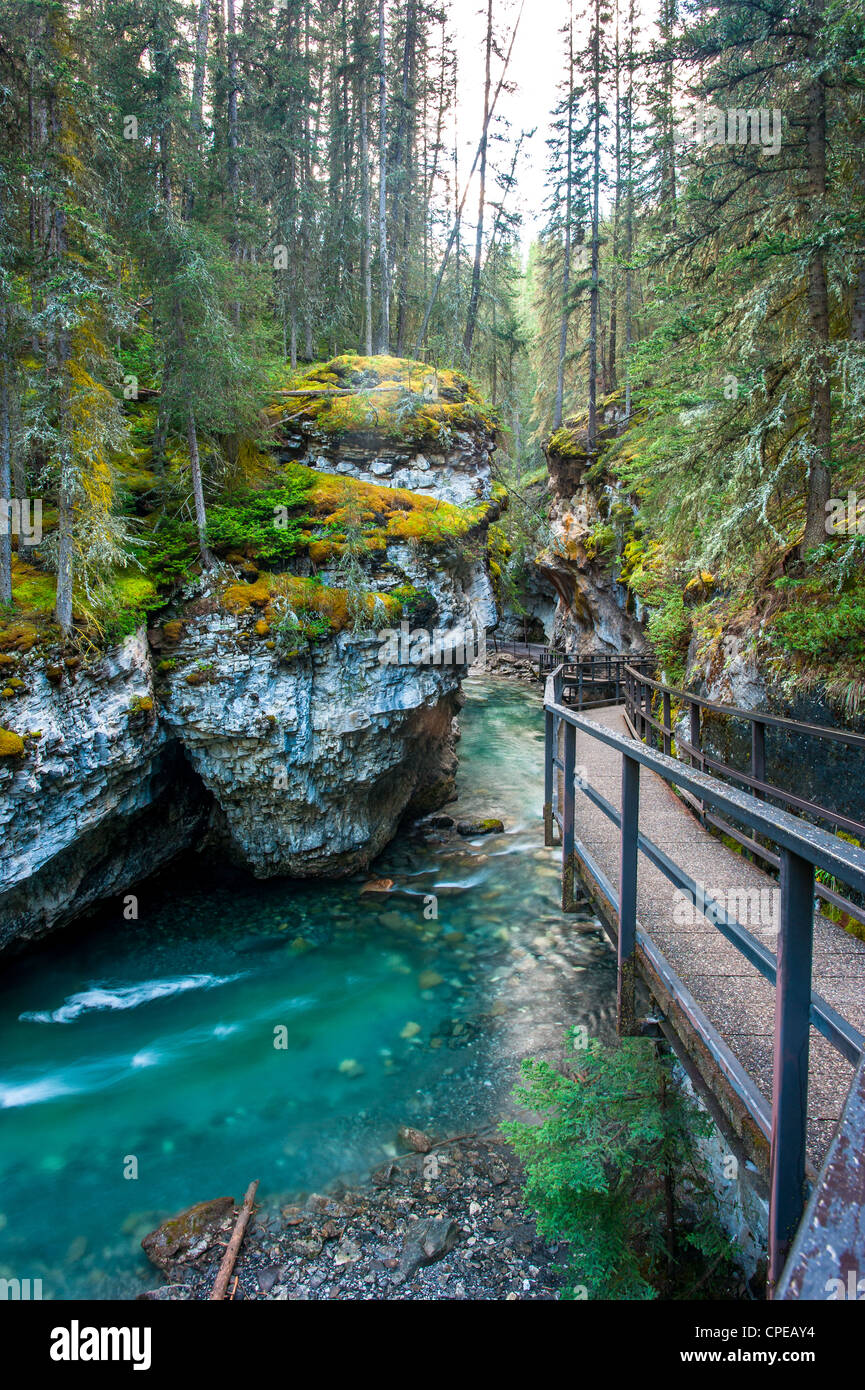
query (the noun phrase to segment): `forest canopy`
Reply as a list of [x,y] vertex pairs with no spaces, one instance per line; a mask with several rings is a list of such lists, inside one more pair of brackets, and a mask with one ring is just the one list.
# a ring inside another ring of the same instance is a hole
[[[483,0],[481,49],[460,49],[450,6],[415,0],[123,0],[3,0],[0,48],[0,498],[40,500],[44,534],[37,545],[22,526],[0,527],[0,600],[11,623],[49,607],[65,638],[127,600],[134,614],[165,585],[142,549],[142,524],[194,529],[199,565],[212,568],[220,511],[239,464],[265,458],[275,392],[326,384],[324,363],[341,362],[351,382],[351,357],[380,359],[379,384],[424,369],[453,374],[454,400],[411,407],[422,437],[451,413],[499,430],[498,472],[515,501],[504,527],[512,578],[544,543],[543,443],[573,429],[594,476],[616,491],[632,519],[606,548],[617,573],[648,606],[661,654],[673,670],[690,643],[741,619],[766,629],[780,654],[849,683],[865,648],[861,418],[865,393],[864,0],[642,2],[635,0],[562,0],[547,150],[546,205],[529,235],[519,181],[538,144],[509,74],[512,52],[530,18],[516,2]],[[472,63],[480,93],[466,168],[460,77]],[[356,407],[323,395],[310,410],[322,427],[351,424]],[[683,614],[685,585],[705,571],[715,587],[703,614]],[[622,428],[604,440],[601,413],[613,401]]]

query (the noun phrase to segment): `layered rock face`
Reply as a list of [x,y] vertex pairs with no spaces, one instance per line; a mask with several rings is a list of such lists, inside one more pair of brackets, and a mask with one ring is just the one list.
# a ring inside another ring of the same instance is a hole
[[492,494],[491,462],[495,447],[495,421],[471,383],[458,372],[434,370],[422,363],[384,357],[369,360],[349,355],[312,369],[291,394],[290,407],[279,422],[280,458],[344,476],[437,497],[461,507],[489,499]]
[[[744,709],[767,711],[795,721],[816,725],[848,727],[859,733],[865,731],[865,720],[830,702],[820,688],[790,688],[781,680],[777,662],[766,662],[761,656],[755,631],[723,631],[711,654],[698,654],[697,643],[692,639],[686,665],[686,688],[711,701]],[[765,733],[767,778],[790,792],[860,821],[865,820],[865,752],[830,741],[788,734],[768,726]],[[729,719],[704,720],[702,746],[720,759],[749,772],[751,765],[750,724]]]
[[[552,436],[545,449],[550,477],[551,498],[549,516],[552,541],[537,560],[542,574],[559,595],[553,626],[553,643],[574,654],[639,653],[649,650],[635,601],[618,576],[613,560],[617,525],[630,507],[610,487],[587,476],[593,459],[588,455],[586,421],[581,417],[569,422]],[[600,446],[617,432],[616,407],[612,404],[599,432]]]
[[385,443],[379,440],[311,441],[299,433],[287,433],[282,457],[286,460],[298,461],[323,471],[440,498],[459,506],[473,504],[490,497],[492,484],[491,463],[493,446],[491,441],[479,449],[477,439],[462,431],[457,431],[448,447],[436,449],[430,445],[416,450]]
[[15,724],[24,733],[26,752],[20,759],[0,758],[0,825],[4,852],[0,861],[0,948],[16,938],[31,938],[74,917],[163,865],[202,832],[208,818],[208,801],[161,723],[156,722],[148,706],[154,699],[152,666],[143,631],[97,662],[53,669],[51,681],[36,661],[25,667],[25,693],[15,701]]
[[[433,805],[441,805],[453,792],[457,759],[453,747],[453,719],[459,707],[461,667],[439,668],[382,664],[378,638],[357,639],[345,633],[318,647],[306,647],[289,661],[273,657],[251,642],[238,644],[238,620],[222,613],[190,621],[175,651],[181,672],[168,678],[162,701],[162,722],[181,746],[215,804],[214,830],[234,859],[260,877],[282,874],[301,877],[350,873],[365,866],[387,844],[413,797],[425,794]],[[183,673],[197,661],[213,669],[204,680],[190,687]]]
[[[2,712],[11,748],[0,749],[0,824],[5,852],[0,863],[0,947],[34,938],[115,897],[121,918],[123,893],[190,846],[227,856],[259,877],[344,875],[365,867],[390,840],[405,813],[424,813],[443,805],[454,793],[456,724],[466,663],[431,665],[384,658],[387,633],[350,620],[352,596],[338,567],[315,569],[308,554],[300,556],[294,573],[258,572],[249,557],[228,557],[217,576],[203,575],[176,594],[160,620],[108,651],[63,664],[36,648],[17,658],[16,694]],[[485,555],[486,514],[472,509],[464,533],[433,543],[399,529],[383,543],[388,521],[376,513],[377,536],[365,556],[361,601],[397,628],[484,630],[497,620]],[[466,430],[452,474],[442,452],[443,501],[489,491],[489,434]],[[396,513],[427,526],[438,473],[422,466],[426,444],[393,446],[401,468],[430,477],[423,507]],[[377,466],[391,447],[381,440],[373,454],[356,458],[358,474],[383,481]],[[319,444],[306,436],[308,456]]]

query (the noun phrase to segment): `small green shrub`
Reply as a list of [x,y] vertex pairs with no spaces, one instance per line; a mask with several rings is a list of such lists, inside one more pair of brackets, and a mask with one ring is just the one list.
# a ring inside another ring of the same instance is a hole
[[692,630],[691,614],[685,605],[681,588],[663,589],[653,601],[660,603],[651,613],[648,622],[648,632],[656,651],[662,668],[674,682],[681,680],[685,672],[687,654]]
[[710,1122],[675,1082],[669,1063],[658,1058],[653,1041],[634,1037],[609,1050],[592,1041],[585,1050],[574,1051],[573,1075],[564,1075],[543,1061],[525,1060],[522,1065],[523,1084],[514,1091],[515,1101],[542,1116],[540,1124],[511,1121],[501,1127],[526,1167],[525,1198],[538,1215],[539,1233],[568,1247],[566,1298],[648,1300],[660,1295],[690,1297],[698,1287],[704,1297],[711,1297],[730,1270],[729,1242],[716,1217],[714,1197],[698,1157],[697,1138],[711,1130]]

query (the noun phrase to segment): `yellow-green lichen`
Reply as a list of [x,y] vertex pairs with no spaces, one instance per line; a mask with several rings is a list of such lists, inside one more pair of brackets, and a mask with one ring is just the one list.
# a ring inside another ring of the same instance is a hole
[[436,369],[425,363],[383,355],[370,357],[346,354],[288,378],[281,397],[267,411],[274,424],[308,424],[324,436],[370,436],[396,438],[403,440],[448,442],[456,430],[477,430],[493,434],[498,427],[498,418],[468,378],[456,371]]
[[23,755],[25,747],[23,739],[16,733],[0,727],[0,758],[11,758]]

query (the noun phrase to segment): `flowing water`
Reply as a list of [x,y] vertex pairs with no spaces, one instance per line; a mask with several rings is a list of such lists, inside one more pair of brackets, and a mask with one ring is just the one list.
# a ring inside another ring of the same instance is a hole
[[[361,1176],[394,1152],[396,1128],[405,1122],[450,1133],[494,1119],[515,1077],[489,1043],[504,1006],[499,998],[514,945],[559,917],[557,852],[542,850],[543,724],[538,693],[487,680],[467,681],[456,814],[471,819],[498,815],[507,833],[469,840],[402,834],[376,863],[373,873],[394,878],[401,894],[385,899],[359,895],[362,881],[261,882],[188,859],[139,888],[139,920],[124,921],[121,905],[4,966],[0,1001],[0,1277],[43,1279],[43,1297],[128,1297],[160,1281],[140,1251],[140,1238],[166,1216],[198,1200],[241,1192],[257,1176],[265,1203]],[[591,930],[582,939],[578,997],[587,1010],[610,1000],[610,959]]]

